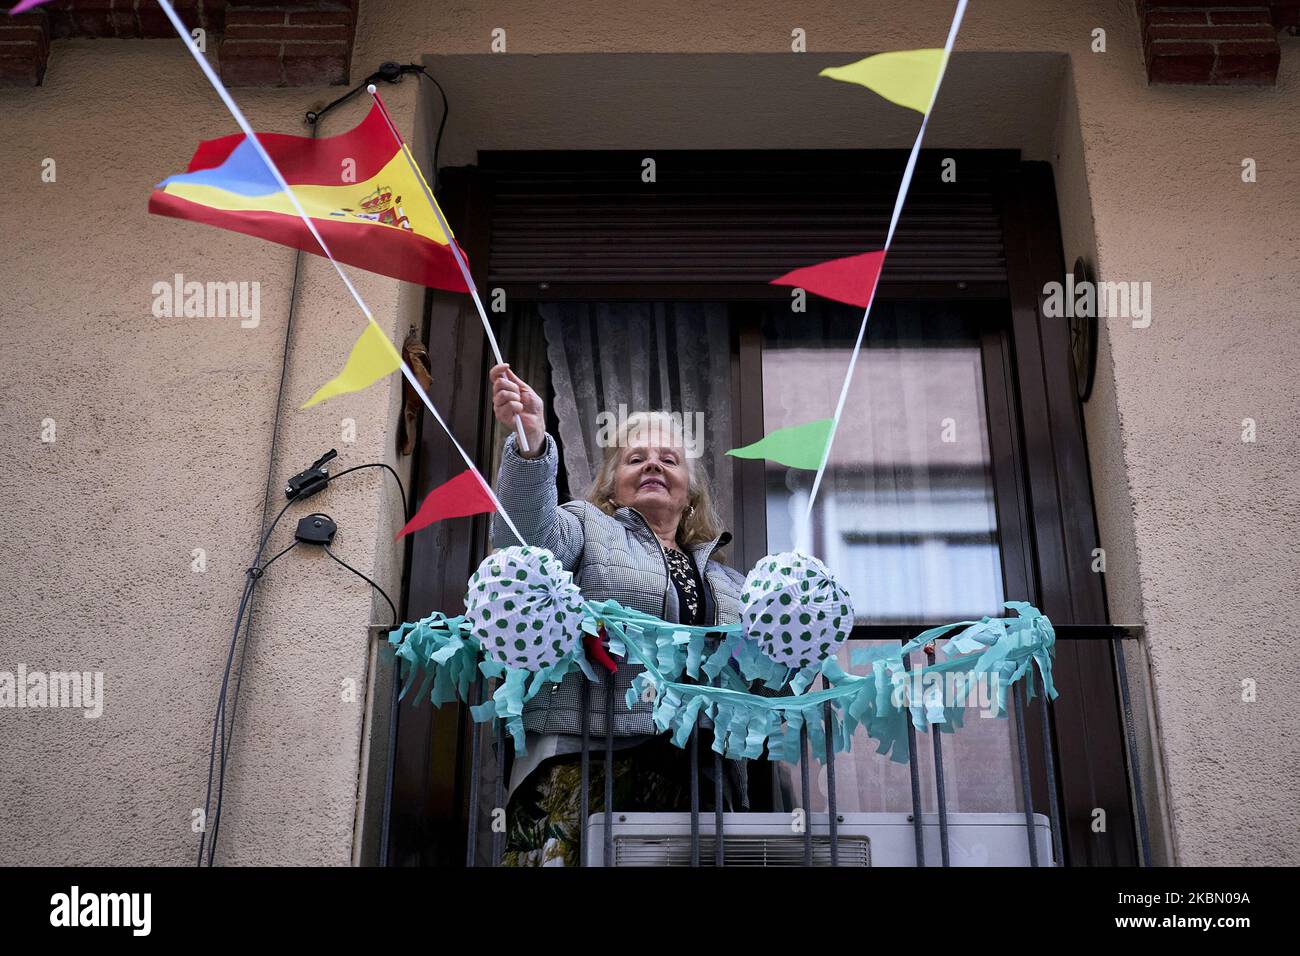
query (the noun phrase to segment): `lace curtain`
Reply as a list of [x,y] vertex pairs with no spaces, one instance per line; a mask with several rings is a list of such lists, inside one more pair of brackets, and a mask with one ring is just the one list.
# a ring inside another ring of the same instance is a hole
[[725,527],[732,527],[732,460],[724,454],[732,446],[730,333],[724,303],[641,302],[585,303],[540,303],[536,307],[545,335],[559,434],[571,498],[583,498],[602,460],[598,437],[602,411],[615,417],[640,411],[661,410],[680,413],[688,440],[700,453],[694,464],[711,484],[717,509]]

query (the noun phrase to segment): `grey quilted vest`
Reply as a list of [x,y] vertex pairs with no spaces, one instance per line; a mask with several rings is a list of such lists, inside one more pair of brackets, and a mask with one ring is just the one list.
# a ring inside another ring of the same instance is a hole
[[[572,574],[584,597],[591,601],[610,600],[671,622],[680,620],[676,588],[672,585],[662,547],[645,519],[632,507],[619,508],[612,517],[586,501],[573,501],[559,506],[556,483],[558,456],[555,442],[547,434],[544,453],[534,460],[520,457],[512,434],[505,444],[496,490],[502,505],[528,544],[548,548]],[[589,681],[575,670],[558,683],[549,685],[524,706],[523,719],[527,732],[581,734],[581,711]],[[705,585],[705,621],[726,624],[739,619],[744,574],[710,559],[712,553],[732,539],[726,531],[715,540],[692,548],[692,557]],[[613,736],[659,733],[652,720],[653,703],[640,701],[629,710],[624,698],[640,666],[615,657],[618,667],[612,682],[615,696]],[[602,684],[591,687],[589,714],[591,735],[604,736],[607,671],[596,668]],[[518,543],[500,516],[493,518],[492,543],[498,548]],[[716,647],[716,639],[709,638],[706,648]]]

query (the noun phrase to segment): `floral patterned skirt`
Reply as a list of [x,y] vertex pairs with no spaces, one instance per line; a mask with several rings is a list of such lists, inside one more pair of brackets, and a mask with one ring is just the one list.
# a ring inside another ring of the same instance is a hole
[[[506,808],[506,837],[501,866],[579,866],[580,828],[581,754],[562,754],[541,763],[513,792]],[[613,805],[617,811],[644,812],[688,812],[690,808],[690,750],[674,746],[665,734],[613,754]],[[603,749],[591,752],[588,787],[588,814],[604,811],[605,782]],[[712,812],[714,787],[701,770],[699,784],[701,812]],[[701,760],[712,760],[712,753],[701,743]]]

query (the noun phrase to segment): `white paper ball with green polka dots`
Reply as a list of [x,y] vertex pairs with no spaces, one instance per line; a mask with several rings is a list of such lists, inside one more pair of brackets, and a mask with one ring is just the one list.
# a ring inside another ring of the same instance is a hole
[[486,655],[509,667],[535,671],[554,664],[570,651],[580,636],[583,617],[582,597],[570,574],[548,549],[529,546],[512,546],[500,550],[485,559],[471,577],[465,602],[466,618]]
[[820,560],[800,552],[785,552],[763,558],[747,575],[741,596],[742,618],[748,632],[768,657],[780,664],[795,669],[818,663],[835,652],[848,637],[853,625],[854,613],[849,595]]

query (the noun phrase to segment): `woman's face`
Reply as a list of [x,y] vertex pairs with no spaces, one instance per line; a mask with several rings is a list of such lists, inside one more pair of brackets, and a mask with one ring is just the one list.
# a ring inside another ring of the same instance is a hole
[[657,437],[634,432],[629,435],[627,446],[620,450],[619,462],[615,471],[614,496],[617,505],[633,507],[653,522],[675,524],[687,507],[689,482],[684,449],[679,445],[661,446],[645,439]]

